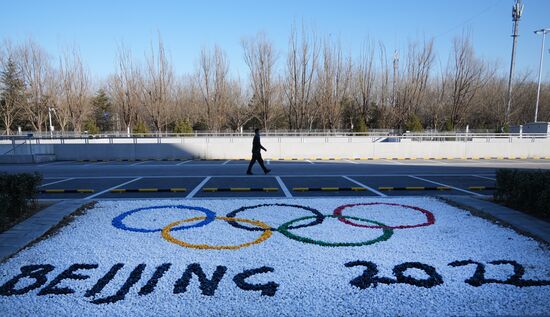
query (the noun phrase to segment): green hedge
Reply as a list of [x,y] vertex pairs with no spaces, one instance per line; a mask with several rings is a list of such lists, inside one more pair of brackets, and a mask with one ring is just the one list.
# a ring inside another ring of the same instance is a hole
[[0,220],[3,222],[7,222],[12,221],[22,216],[28,209],[29,205],[34,203],[34,198],[38,191],[38,186],[41,184],[42,176],[37,173],[32,174],[28,173],[13,174],[1,173],[0,176]]
[[550,171],[531,171],[521,170],[499,169],[496,175],[496,190],[494,194],[495,200],[499,201],[512,208],[533,214],[534,215],[546,218],[550,218]]

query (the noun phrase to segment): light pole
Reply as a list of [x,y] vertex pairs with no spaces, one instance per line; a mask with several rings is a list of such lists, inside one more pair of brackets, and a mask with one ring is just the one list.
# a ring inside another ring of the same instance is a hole
[[537,122],[538,112],[539,103],[540,97],[540,93],[542,74],[543,61],[544,53],[544,49],[545,35],[550,32],[550,28],[543,28],[545,29],[540,29],[533,32],[536,34],[542,34],[541,54],[539,68],[539,76],[538,81],[537,96],[536,100],[535,117],[534,122]]
[[54,127],[52,123],[52,121],[51,112],[54,111],[55,113],[55,109],[51,107],[48,107],[49,124],[50,126],[50,135],[53,139],[53,135]]

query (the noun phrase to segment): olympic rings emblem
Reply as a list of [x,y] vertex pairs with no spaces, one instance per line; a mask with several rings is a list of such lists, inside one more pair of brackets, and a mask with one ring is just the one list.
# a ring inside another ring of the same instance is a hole
[[[161,236],[168,241],[186,248],[214,250],[235,250],[261,243],[270,238],[273,232],[278,232],[290,239],[304,243],[327,247],[349,247],[370,245],[379,242],[389,240],[396,229],[408,229],[434,225],[435,217],[430,211],[414,206],[392,203],[378,202],[341,205],[336,208],[331,215],[325,215],[313,207],[291,204],[278,203],[247,206],[241,207],[228,213],[225,217],[217,216],[215,212],[202,207],[181,205],[169,205],[137,208],[122,213],[112,219],[112,225],[118,229],[135,232],[148,233],[161,232]],[[257,231],[261,232],[260,236],[252,241],[236,245],[224,245],[192,244],[174,237],[170,232],[181,230],[187,230],[205,226],[216,220],[225,221],[235,228],[250,231]],[[334,218],[345,224],[366,229],[382,229],[382,234],[376,238],[367,241],[351,242],[332,242],[313,239],[295,234],[290,230],[314,226],[323,223],[326,218]],[[394,206],[419,212],[426,217],[426,221],[422,223],[411,225],[388,226],[380,222],[359,217],[342,215],[345,209],[361,206],[374,206],[376,205]],[[194,217],[173,222],[161,228],[153,229],[130,227],[123,222],[129,215],[150,210],[169,208],[203,212],[204,216]],[[289,207],[303,210],[311,213],[313,215],[293,219],[275,228],[261,221],[235,217],[241,212],[261,207]],[[189,225],[183,224],[200,221]],[[309,220],[306,224],[301,222]]]

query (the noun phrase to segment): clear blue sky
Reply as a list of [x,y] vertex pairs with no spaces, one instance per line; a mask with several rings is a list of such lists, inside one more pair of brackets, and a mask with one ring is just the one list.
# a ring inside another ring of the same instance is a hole
[[[280,54],[279,66],[283,65],[290,27],[293,21],[303,21],[320,35],[340,36],[343,45],[356,54],[365,37],[383,42],[389,51],[406,48],[408,41],[434,37],[438,59],[445,64],[454,38],[466,29],[471,32],[475,49],[480,56],[499,62],[503,73],[508,71],[511,49],[511,10],[514,0],[347,0],[336,1],[314,0],[309,1],[289,0],[255,1],[250,0],[204,1],[85,0],[34,0],[4,0],[0,21],[0,39],[10,38],[15,43],[31,36],[53,56],[57,56],[63,47],[75,44],[80,47],[83,57],[95,78],[101,78],[114,71],[117,46],[122,40],[132,51],[140,60],[159,31],[178,74],[194,71],[201,47],[217,44],[227,52],[233,73],[246,77],[246,68],[242,59],[241,39],[263,30],[274,43]],[[533,34],[533,30],[550,26],[550,0],[524,0],[525,8],[521,22],[517,61],[517,72],[530,71],[537,75],[541,37]],[[546,55],[545,82],[550,80],[550,55],[547,50]],[[546,46],[550,49],[550,38]]]

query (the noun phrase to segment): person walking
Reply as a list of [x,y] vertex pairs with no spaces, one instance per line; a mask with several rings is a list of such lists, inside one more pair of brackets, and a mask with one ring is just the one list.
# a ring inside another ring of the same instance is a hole
[[252,157],[248,167],[247,173],[245,174],[249,175],[253,175],[252,171],[251,170],[255,162],[258,161],[258,162],[266,175],[267,174],[272,170],[266,168],[264,164],[264,162],[261,155],[261,150],[268,151],[261,145],[260,138],[260,129],[256,128],[254,131],[255,133],[253,141],[252,150]]

